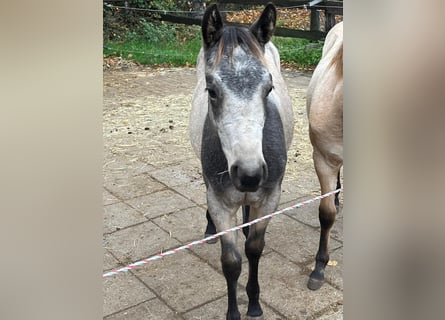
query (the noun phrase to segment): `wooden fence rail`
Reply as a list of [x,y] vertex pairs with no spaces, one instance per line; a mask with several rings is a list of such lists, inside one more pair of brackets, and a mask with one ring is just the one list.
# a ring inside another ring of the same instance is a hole
[[[311,10],[311,15],[310,30],[302,30],[278,27],[276,29],[274,35],[284,37],[303,38],[311,40],[320,40],[324,38],[329,30],[335,23],[335,15],[343,15],[343,1],[333,1],[315,0],[311,1],[305,0],[277,0],[272,1],[278,8],[283,7],[293,7],[297,8],[306,5],[306,9]],[[166,13],[159,12],[157,15],[159,20],[175,23],[190,25],[201,25],[201,17],[196,15],[192,16],[187,16],[170,13],[164,12]],[[216,1],[223,11],[227,4],[252,5],[264,5],[270,2],[270,0],[221,0]],[[325,31],[320,31],[320,19],[319,10],[324,11],[325,17]],[[128,2],[124,0],[104,0],[104,3],[109,2],[116,3],[118,2],[127,4]],[[309,7],[309,3],[313,3],[313,6]]]

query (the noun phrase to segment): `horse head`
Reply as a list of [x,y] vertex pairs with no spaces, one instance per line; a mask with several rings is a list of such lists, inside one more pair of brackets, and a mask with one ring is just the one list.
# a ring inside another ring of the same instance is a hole
[[267,102],[273,94],[273,80],[264,56],[264,46],[270,39],[275,28],[276,18],[276,8],[270,3],[265,8],[260,17],[250,28],[239,26],[227,26],[223,24],[221,16],[216,5],[210,6],[204,14],[202,26],[203,44],[206,63],[205,67],[206,87],[208,98],[208,117],[213,128],[217,133],[227,162],[229,175],[232,182],[237,189],[242,192],[255,192],[267,180],[268,170],[263,154],[263,131],[266,114],[265,110]]

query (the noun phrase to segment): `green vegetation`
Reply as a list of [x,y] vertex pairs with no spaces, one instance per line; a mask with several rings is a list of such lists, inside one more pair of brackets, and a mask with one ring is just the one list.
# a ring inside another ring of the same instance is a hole
[[104,46],[104,56],[120,56],[128,60],[136,61],[143,64],[154,65],[164,65],[175,66],[194,65],[201,45],[201,41],[198,27],[188,27],[164,23],[155,23],[144,21],[141,28],[137,32],[133,31],[127,33],[123,41],[110,40]]
[[[129,31],[127,30],[121,37],[104,41],[104,56],[119,56],[125,59],[135,61],[143,64],[177,66],[194,65],[201,45],[200,27],[196,26],[187,26],[162,22],[152,22],[144,19],[140,19],[136,27]],[[318,62],[321,56],[322,46],[322,42],[314,42],[304,39],[274,37],[272,40],[279,50],[282,62],[297,68],[310,68],[315,66]]]
[[321,57],[323,42],[319,41],[315,42],[305,39],[293,38],[277,37],[273,37],[272,41],[278,49],[280,56],[282,62],[293,65],[298,68],[306,68],[315,67]]

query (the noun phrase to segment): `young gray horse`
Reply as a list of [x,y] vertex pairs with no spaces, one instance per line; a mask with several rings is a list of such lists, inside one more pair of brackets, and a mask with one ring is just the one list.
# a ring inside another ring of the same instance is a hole
[[[339,176],[341,167],[343,163],[343,21],[331,28],[326,38],[321,59],[314,72],[308,87],[307,96],[307,111],[309,122],[309,129],[310,139],[313,146],[313,156],[314,164],[321,188],[322,194],[332,191],[340,187]],[[330,230],[334,222],[339,202],[338,201],[338,194],[322,199],[319,208],[319,217],[321,228],[319,247],[316,257],[315,270],[311,273],[308,283],[308,288],[314,290],[318,289],[323,285],[325,267],[329,260],[328,246]]]
[[[285,83],[280,73],[280,59],[276,47],[269,41],[275,28],[276,18],[276,9],[272,4],[268,4],[257,21],[249,28],[237,26],[225,26],[216,5],[209,6],[204,15],[202,25],[203,46],[198,56],[197,67],[198,82],[193,96],[190,123],[190,137],[194,151],[201,160],[203,175],[207,191],[207,200],[208,212],[218,232],[234,226],[236,222],[236,214],[240,206],[250,206],[250,220],[263,216],[276,210],[279,203],[282,182],[287,159],[287,151],[291,142],[293,131],[293,113],[290,100]],[[266,220],[251,226],[245,244],[245,250],[249,263],[249,276],[246,289],[249,299],[247,314],[248,319],[263,319],[263,313],[259,301],[258,264],[265,244],[264,237],[268,221]],[[227,320],[240,319],[237,301],[237,283],[241,270],[241,255],[237,248],[237,234],[232,232],[221,237],[221,259],[223,272],[226,279],[228,292],[228,303]]]

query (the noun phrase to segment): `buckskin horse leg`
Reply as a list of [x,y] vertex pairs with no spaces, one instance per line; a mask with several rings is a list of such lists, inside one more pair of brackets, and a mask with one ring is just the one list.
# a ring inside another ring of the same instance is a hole
[[[340,203],[339,200],[339,193],[336,193],[335,196],[335,204],[337,211],[338,211]],[[341,188],[340,175],[340,169],[338,172],[337,181],[337,185],[336,189],[340,189]]]
[[[315,268],[310,275],[307,285],[309,289],[316,290],[320,288],[324,281],[324,276],[325,268],[329,260],[329,241],[330,231],[334,223],[337,210],[335,204],[334,195],[321,199],[319,209],[319,219],[321,228],[319,246],[315,261]],[[320,183],[322,194],[335,190],[337,183],[338,174],[342,163],[336,162],[335,163],[326,161],[324,156],[323,156],[314,149],[314,164]]]

